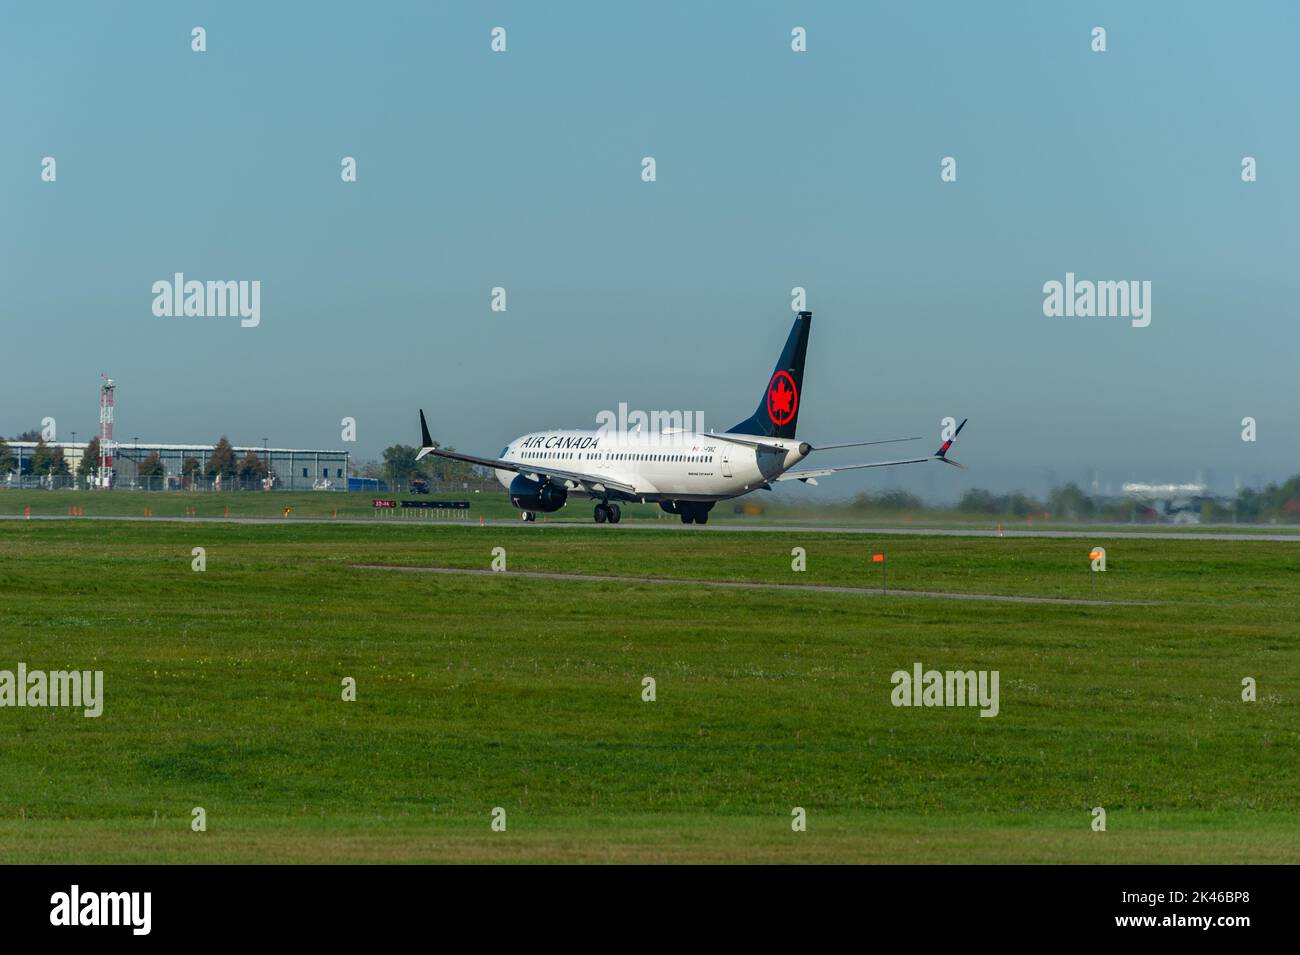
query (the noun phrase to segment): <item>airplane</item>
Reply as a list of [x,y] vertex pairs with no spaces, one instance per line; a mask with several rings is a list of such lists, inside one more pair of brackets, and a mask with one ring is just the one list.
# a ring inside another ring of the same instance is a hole
[[794,469],[814,451],[913,441],[920,437],[814,445],[795,437],[802,394],[803,374],[812,313],[800,310],[754,414],[724,433],[665,428],[659,433],[582,430],[543,431],[522,435],[504,448],[498,458],[481,457],[435,447],[421,408],[421,446],[416,460],[431,454],[492,469],[525,521],[535,521],[537,513],[551,513],[567,505],[569,497],[593,499],[595,523],[620,523],[620,502],[655,502],[667,513],[679,515],[683,524],[706,524],[714,504],[760,489],[770,490],[773,482],[795,480],[815,485],[818,478],[849,470],[939,462],[963,468],[946,455],[965,424],[965,419],[931,456],[820,468]]

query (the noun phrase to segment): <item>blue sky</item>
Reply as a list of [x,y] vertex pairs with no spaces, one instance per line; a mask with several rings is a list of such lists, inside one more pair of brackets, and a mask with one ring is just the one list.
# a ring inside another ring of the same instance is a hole
[[[813,442],[936,434],[944,415],[972,418],[959,449],[969,472],[844,474],[800,494],[833,497],[893,484],[945,499],[970,486],[1041,491],[1052,481],[1192,480],[1275,479],[1300,471],[1296,392],[1300,143],[1296,128],[1296,7],[1280,3],[1239,8],[1181,3],[673,3],[81,4],[0,8],[0,197],[1,433],[12,434],[51,416],[83,437],[94,431],[99,372],[118,380],[118,437],[199,442],[226,432],[236,443],[340,447],[340,418],[358,419],[357,457],[417,438],[415,408],[423,405],[440,440],[483,454],[534,428],[591,426],[602,408],[703,410],[707,424],[723,429],[751,412],[790,325],[790,288],[804,286],[815,316],[799,428]],[[151,284],[180,270],[190,278],[261,280],[262,324],[251,330],[231,320],[154,317]],[[1082,278],[1152,281],[1152,323],[1044,317],[1042,284],[1070,271]],[[957,158],[957,183],[939,182],[941,157]],[[507,28],[508,52],[489,50],[491,27]],[[489,311],[491,287],[507,288],[508,311]],[[341,157],[357,158],[358,182],[340,181]],[[807,28],[808,53],[790,51],[793,26]],[[1245,415],[1259,420],[1256,444],[1239,440]],[[190,51],[193,26],[206,27],[208,52]],[[657,182],[641,182],[641,157],[656,157]],[[1258,182],[1240,181],[1245,155],[1258,159]],[[1107,52],[1090,51],[1092,27],[1107,28]],[[43,156],[57,159],[57,182],[40,181]]]

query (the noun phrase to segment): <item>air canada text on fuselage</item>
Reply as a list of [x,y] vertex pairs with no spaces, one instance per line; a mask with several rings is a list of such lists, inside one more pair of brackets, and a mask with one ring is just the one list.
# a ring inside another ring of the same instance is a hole
[[572,435],[568,436],[556,435],[527,437],[519,446],[524,449],[571,449],[580,450],[597,448],[600,439],[589,435],[585,436]]

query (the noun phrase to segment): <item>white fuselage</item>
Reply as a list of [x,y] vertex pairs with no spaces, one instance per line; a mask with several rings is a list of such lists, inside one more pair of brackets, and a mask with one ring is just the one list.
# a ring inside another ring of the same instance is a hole
[[[504,449],[501,459],[602,477],[635,488],[635,493],[609,493],[612,499],[651,501],[713,501],[736,497],[764,486],[807,456],[809,449],[795,439],[769,441],[769,446],[757,448],[721,439],[718,435],[684,431],[656,433],[580,430],[537,432],[521,436]],[[512,470],[496,469],[498,481],[508,488],[517,475]],[[584,488],[570,484],[570,493],[585,494]]]

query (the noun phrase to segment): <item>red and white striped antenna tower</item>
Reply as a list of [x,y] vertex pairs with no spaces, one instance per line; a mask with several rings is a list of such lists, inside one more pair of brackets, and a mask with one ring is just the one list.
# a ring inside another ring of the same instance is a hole
[[113,449],[114,392],[115,388],[114,381],[101,373],[102,382],[100,390],[100,419],[98,477],[97,483],[101,487],[107,488],[111,486]]

